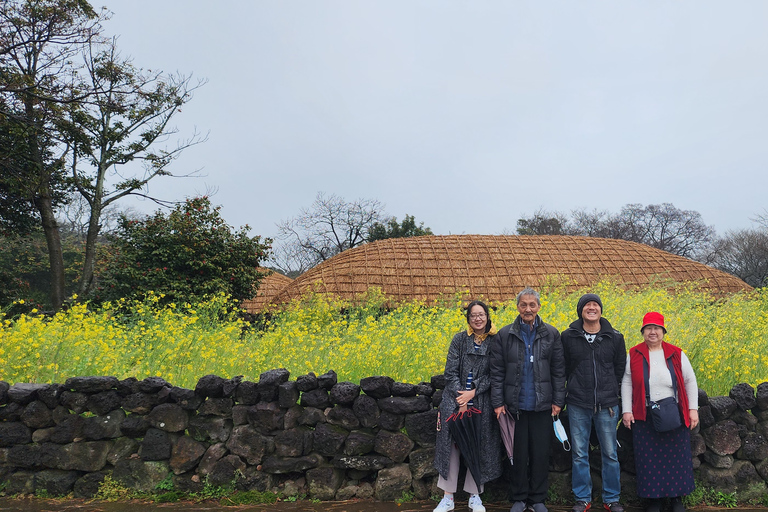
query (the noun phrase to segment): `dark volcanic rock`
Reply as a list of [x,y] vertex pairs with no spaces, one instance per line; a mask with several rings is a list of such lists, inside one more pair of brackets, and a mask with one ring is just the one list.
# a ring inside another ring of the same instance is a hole
[[240,404],[247,405],[254,405],[259,402],[258,384],[255,382],[249,381],[245,381],[240,383],[235,393],[235,401]]
[[377,400],[378,405],[381,410],[395,414],[406,414],[422,412],[432,409],[431,402],[428,397],[420,396],[415,396],[413,397],[389,397]]
[[738,426],[732,420],[724,420],[705,430],[701,433],[705,440],[708,448],[718,455],[729,455],[733,454],[740,448],[742,443],[739,434]]
[[98,416],[102,416],[105,415],[111,411],[121,408],[122,398],[115,390],[109,390],[94,394],[89,396],[86,403],[86,408]]
[[59,404],[60,397],[65,390],[64,386],[60,384],[49,384],[38,390],[38,399],[42,401],[51,410],[55,409]]
[[352,408],[360,423],[364,427],[372,428],[378,424],[380,414],[380,410],[377,404],[376,399],[368,395],[360,395],[355,400]]
[[431,384],[435,390],[442,389],[444,389],[446,385],[446,380],[444,374],[440,374],[432,377],[430,381]]
[[84,377],[72,377],[67,379],[64,384],[64,387],[68,390],[75,392],[91,394],[111,390],[117,388],[119,382],[116,377],[106,376],[86,376]]
[[210,374],[205,376],[204,376],[199,379],[195,388],[195,393],[203,397],[219,398],[224,396],[224,385],[227,379],[214,375]]
[[386,501],[394,501],[400,497],[411,488],[412,476],[408,464],[397,464],[390,468],[383,469],[378,473],[375,485],[375,495],[377,500]]
[[314,432],[313,449],[322,455],[332,457],[339,452],[349,434],[349,432],[343,428],[325,423],[318,424]]
[[338,405],[329,410],[326,416],[327,420],[327,423],[340,426],[346,430],[350,430],[360,427],[360,422],[353,411],[353,410],[348,407]]
[[45,491],[48,495],[56,497],[68,495],[73,490],[75,483],[80,476],[78,472],[74,471],[68,471],[53,469],[39,471],[35,476],[35,492]]
[[337,456],[333,458],[332,463],[334,467],[342,469],[353,469],[361,471],[377,471],[391,466],[395,463],[390,459],[381,455],[345,455],[343,456]]
[[290,374],[288,370],[283,368],[266,371],[261,374],[259,380],[257,387],[261,401],[270,402],[277,399],[278,387],[289,380]]
[[351,382],[342,382],[334,385],[330,391],[330,399],[332,403],[337,404],[351,406],[360,394],[360,386]]
[[379,399],[391,396],[391,392],[394,381],[391,377],[385,376],[374,376],[361,379],[360,386],[364,393],[374,398]]
[[150,394],[137,392],[124,397],[122,403],[122,408],[127,412],[145,415],[149,413],[155,406],[161,403],[161,400],[157,394]]
[[205,416],[195,416],[189,420],[188,431],[193,438],[199,441],[225,442],[229,439],[233,426],[233,421],[225,418]]
[[189,423],[189,416],[187,411],[183,409],[180,405],[172,403],[165,403],[157,406],[148,414],[147,419],[150,425],[155,428],[168,432],[181,432],[185,431]]
[[41,400],[35,400],[24,407],[24,409],[20,416],[21,422],[32,429],[39,429],[49,427],[54,425],[51,408],[50,410]]
[[395,414],[385,411],[380,414],[378,422],[378,425],[383,429],[391,431],[400,431],[404,427],[405,421],[405,416],[400,414]]
[[248,410],[248,419],[250,424],[258,430],[265,433],[283,428],[283,421],[286,411],[280,408],[276,402],[260,402]]
[[121,409],[116,409],[103,416],[97,416],[85,418],[82,432],[84,437],[89,440],[111,439],[120,437],[122,435],[121,426],[126,417],[125,412]]
[[78,415],[69,415],[56,425],[52,433],[49,438],[50,441],[59,444],[66,444],[83,437],[83,431],[85,424],[85,419]]
[[145,492],[154,492],[157,486],[168,476],[169,470],[169,464],[165,461],[145,461],[138,459],[126,459],[118,461],[115,466],[112,477],[119,483],[130,488]]
[[87,407],[88,397],[84,393],[65,391],[61,393],[60,403],[76,413],[79,414],[83,413]]
[[102,470],[107,462],[107,456],[113,443],[106,441],[92,441],[94,442],[71,443],[62,447],[62,456],[60,469],[93,472]]
[[147,461],[156,461],[170,459],[172,448],[172,439],[167,432],[153,428],[147,430],[141,443],[139,454],[142,460]]
[[330,398],[328,393],[329,392],[322,388],[319,388],[302,393],[300,403],[302,407],[310,407],[322,409],[331,406]]
[[392,396],[399,397],[409,397],[416,396],[417,393],[415,385],[407,383],[394,382],[391,389]]
[[318,387],[318,381],[316,376],[312,371],[306,375],[301,376],[296,379],[297,386],[299,391],[303,392],[310,391]]
[[133,438],[142,438],[150,427],[149,421],[147,420],[146,416],[138,414],[129,414],[122,422],[120,426],[121,432],[126,436]]
[[281,457],[299,457],[312,451],[313,447],[313,435],[311,430],[306,427],[299,427],[293,429],[280,431],[276,435],[274,440],[275,448],[275,455]]
[[300,394],[295,381],[289,381],[278,385],[278,401],[279,407],[287,409],[293,406],[298,402]]
[[371,430],[358,430],[350,433],[347,437],[344,444],[343,454],[349,456],[361,456],[370,453],[375,448],[375,436]]
[[170,460],[170,467],[174,474],[179,475],[191,470],[195,468],[200,460],[206,452],[206,445],[193,439],[189,436],[183,435],[176,443],[172,449]]
[[318,454],[310,454],[310,455],[299,457],[288,457],[272,456],[266,457],[262,464],[262,472],[273,474],[285,474],[302,472],[320,466],[324,461],[323,457]]
[[733,399],[741,410],[746,411],[755,407],[756,405],[755,389],[750,385],[746,383],[741,383],[733,386],[729,393],[729,397]]
[[382,429],[376,436],[375,441],[375,451],[380,454],[384,455],[397,463],[403,462],[414,447],[414,443],[406,435],[399,432],[390,432]]
[[759,409],[764,410],[768,410],[768,382],[763,382],[757,386],[756,391],[756,405]]
[[170,400],[186,410],[196,410],[204,402],[204,398],[196,394],[194,390],[178,387],[172,387],[170,391]]
[[152,394],[155,393],[160,393],[165,391],[167,387],[169,391],[172,386],[162,378],[157,376],[148,377],[137,383],[137,387],[139,392]]
[[246,460],[248,464],[253,465],[260,464],[267,451],[268,444],[266,438],[254,428],[248,425],[243,425],[233,428],[231,436],[226,445],[230,452]]
[[330,369],[329,371],[317,377],[319,387],[326,390],[330,390],[338,381],[336,372]]
[[709,402],[712,413],[716,421],[720,421],[729,418],[738,407],[736,401],[729,397],[721,396],[717,396],[715,397],[710,397]]
[[212,398],[208,397],[198,409],[198,414],[203,415],[217,416],[221,417],[230,418],[232,417],[233,400],[229,397]]
[[0,422],[0,447],[10,447],[30,443],[32,439],[32,430],[21,422]]
[[306,478],[311,498],[321,500],[330,500],[334,499],[336,492],[343,481],[344,471],[330,467],[319,467],[311,469],[306,472]]
[[431,397],[434,393],[435,390],[431,383],[425,382],[421,382],[415,386],[416,393],[419,395],[429,396]]
[[434,445],[436,441],[436,428],[438,412],[437,409],[432,409],[425,412],[405,415],[405,428],[409,438],[421,446],[430,445]]

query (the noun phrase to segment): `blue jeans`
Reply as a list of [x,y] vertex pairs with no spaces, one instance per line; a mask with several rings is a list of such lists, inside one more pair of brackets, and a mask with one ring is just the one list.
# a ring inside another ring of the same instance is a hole
[[603,408],[596,412],[591,408],[584,408],[568,404],[567,409],[570,428],[570,439],[572,447],[572,487],[576,501],[592,502],[592,481],[590,472],[589,453],[589,441],[593,422],[598,439],[602,458],[602,476],[603,490],[602,497],[603,503],[610,503],[619,501],[620,491],[620,466],[617,454],[617,425],[620,418],[619,407]]

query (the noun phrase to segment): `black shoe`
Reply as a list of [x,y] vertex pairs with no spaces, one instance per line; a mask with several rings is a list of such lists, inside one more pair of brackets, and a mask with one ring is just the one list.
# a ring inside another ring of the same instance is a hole
[[672,508],[672,512],[685,512],[686,510],[682,500],[682,497],[675,497],[671,499]]
[[647,503],[647,505],[645,509],[645,512],[661,512],[661,503],[662,505],[661,499],[649,499]]

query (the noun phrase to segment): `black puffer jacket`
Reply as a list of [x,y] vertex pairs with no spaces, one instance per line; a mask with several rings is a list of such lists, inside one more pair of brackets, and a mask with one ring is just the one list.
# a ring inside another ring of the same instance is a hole
[[601,328],[592,344],[585,339],[582,319],[573,322],[561,335],[566,364],[567,392],[566,403],[587,408],[613,407],[621,403],[620,396],[621,383],[626,365],[626,350],[624,337],[619,331],[615,330],[605,318],[600,319]]
[[[517,413],[522,381],[522,372],[521,363],[525,356],[525,346],[520,330],[521,319],[519,315],[513,323],[502,328],[497,335],[497,342],[491,345],[490,369],[491,385],[491,404],[494,409],[503,405],[512,413]],[[563,408],[565,396],[565,365],[562,346],[559,332],[553,326],[544,323],[536,316],[537,329],[533,345],[534,369],[534,382],[536,399],[535,412],[551,410],[552,403]]]

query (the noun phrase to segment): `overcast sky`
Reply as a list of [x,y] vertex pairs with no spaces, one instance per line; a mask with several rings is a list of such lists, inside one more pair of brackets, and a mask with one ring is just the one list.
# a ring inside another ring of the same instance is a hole
[[[768,178],[768,1],[527,1],[285,1],[113,0],[101,3],[114,13],[104,32],[119,36],[118,47],[140,67],[183,73],[208,80],[176,120],[182,135],[191,135],[194,128],[209,135],[208,142],[189,149],[170,168],[179,175],[199,168],[206,177],[183,180],[162,178],[152,183],[150,191],[163,199],[178,200],[216,189],[212,199],[230,225],[252,225],[252,234],[275,236],[275,222],[295,215],[321,191],[348,199],[375,198],[386,204],[386,212],[400,219],[409,213],[438,234],[494,234],[515,229],[517,218],[541,208],[566,212],[582,207],[617,211],[627,203],[655,204],[669,201],[680,209],[695,210],[719,232],[752,226],[750,218],[765,212]],[[150,213],[156,205],[144,201],[136,207]]]

